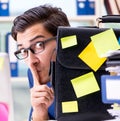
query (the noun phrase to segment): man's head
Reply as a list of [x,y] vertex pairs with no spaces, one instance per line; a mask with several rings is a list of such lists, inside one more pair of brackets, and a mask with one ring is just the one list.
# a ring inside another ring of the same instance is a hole
[[62,9],[50,6],[42,5],[44,6],[39,6],[31,9],[25,12],[14,20],[12,29],[11,34],[12,32],[12,37],[17,41],[18,51],[15,52],[16,56],[20,59],[24,59],[26,63],[29,67],[31,69],[32,73],[36,79],[37,81],[38,79],[39,83],[44,84],[48,82],[49,80],[50,62],[55,60],[56,54],[55,55],[56,42],[56,38],[58,26],[69,26],[69,24],[68,20],[66,16],[61,10]]
[[42,5],[44,6],[40,5],[42,6],[35,7],[28,10],[21,15],[17,17],[16,18],[13,23],[13,25],[11,33],[13,38],[17,41],[17,33],[19,32],[23,32],[29,27],[36,23],[42,23],[46,30],[54,36],[56,36],[57,32],[58,25],[59,26],[69,26],[69,22],[65,13],[59,8],[50,6],[51,5]]

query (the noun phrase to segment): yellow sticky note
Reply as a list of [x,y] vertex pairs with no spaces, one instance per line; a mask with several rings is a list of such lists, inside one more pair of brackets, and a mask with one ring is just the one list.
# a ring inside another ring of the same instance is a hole
[[61,38],[61,42],[62,48],[63,49],[74,46],[75,45],[77,45],[77,40],[76,35],[71,35],[73,36],[69,36]]
[[66,102],[62,102],[62,113],[69,113],[78,112],[78,105],[77,101],[68,101]]
[[106,58],[100,58],[97,54],[94,46],[92,42],[90,42],[87,46],[78,56],[78,57],[86,63],[89,67],[95,71],[97,71],[100,67],[106,60]]
[[100,90],[99,86],[98,85],[97,81],[93,73],[94,72],[90,72],[88,73],[73,79],[71,81],[72,84],[76,95],[78,99],[79,98],[83,96],[87,95]]
[[4,58],[0,57],[0,70],[2,70],[4,62]]
[[99,57],[103,57],[107,52],[120,49],[120,46],[117,39],[115,34],[113,30],[114,29],[109,29],[103,32],[100,32],[100,33],[93,36],[91,36],[91,39],[93,43],[97,53]]

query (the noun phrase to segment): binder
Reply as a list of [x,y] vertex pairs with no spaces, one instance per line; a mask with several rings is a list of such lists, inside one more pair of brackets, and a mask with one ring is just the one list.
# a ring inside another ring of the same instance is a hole
[[[105,104],[102,102],[101,95],[101,85],[100,78],[101,80],[101,75],[106,75],[109,73],[105,71],[106,65],[102,59],[102,64],[98,70],[96,70],[92,71],[91,67],[87,65],[88,64],[83,61],[85,59],[88,61],[88,59],[93,59],[93,63],[94,65],[97,61],[96,65],[99,62],[94,57],[96,51],[92,50],[91,39],[91,38],[95,37],[96,34],[104,34],[101,32],[111,32],[106,36],[108,37],[112,31],[110,30],[106,30],[109,28],[93,28],[81,27],[77,28],[73,27],[60,27],[58,28],[57,49],[57,54],[55,66],[55,84],[56,106],[56,113],[57,121],[68,121],[66,120],[73,121],[105,121],[114,119],[115,117],[110,114],[107,110],[111,109],[111,104]],[[118,29],[114,29],[117,38],[118,38],[120,34],[119,35],[120,30]],[[86,93],[90,87],[96,91],[91,91],[94,93]],[[96,79],[97,84],[90,81],[94,81],[92,80]],[[112,39],[105,39],[107,40],[113,45],[113,44],[110,40]],[[79,58],[80,53],[82,53],[81,59]],[[94,51],[95,52],[94,54],[90,53]],[[99,35],[98,39],[101,38]],[[108,46],[109,45],[104,43],[104,44]],[[103,38],[101,40],[97,40],[100,42]],[[85,50],[86,48],[87,46],[87,51]],[[87,53],[83,53],[81,52],[86,52]],[[114,35],[113,33],[113,37],[114,39]],[[84,59],[82,59],[82,55],[83,57]],[[117,39],[114,40],[117,41]],[[104,37],[105,38],[106,34]],[[91,80],[86,80],[89,79]]]
[[120,14],[120,0],[117,0],[115,1],[119,12]]
[[9,16],[9,0],[0,0],[0,16]]
[[104,4],[107,12],[107,14],[115,15],[119,15],[120,11],[120,9],[119,0],[104,0]]
[[87,8],[87,15],[95,15],[95,0],[88,0],[87,5],[88,3]]
[[87,14],[86,9],[86,0],[77,0],[77,15],[86,15]]
[[14,54],[14,53],[17,49],[17,47],[16,43],[13,38],[12,39],[11,33],[7,33],[6,36],[6,51],[9,55],[10,59],[10,66],[11,72],[11,76],[14,77],[18,76],[18,62]]
[[95,0],[77,0],[77,15],[94,15],[95,13]]

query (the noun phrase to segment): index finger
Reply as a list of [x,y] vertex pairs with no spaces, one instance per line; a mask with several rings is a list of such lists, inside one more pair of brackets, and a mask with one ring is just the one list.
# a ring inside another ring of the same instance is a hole
[[36,86],[40,85],[40,81],[39,76],[36,70],[36,69],[31,68],[32,76],[33,76],[34,86],[36,85]]

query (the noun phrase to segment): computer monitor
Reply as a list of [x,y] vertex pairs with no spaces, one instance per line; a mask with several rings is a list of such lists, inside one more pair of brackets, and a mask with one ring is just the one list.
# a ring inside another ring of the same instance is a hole
[[8,121],[14,121],[14,115],[13,106],[12,91],[11,81],[10,78],[11,80],[10,75],[10,66],[9,55],[6,53],[0,52],[0,106],[7,107],[8,111]]

